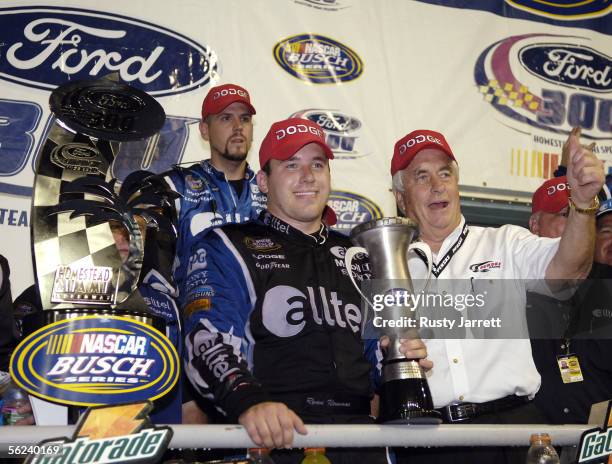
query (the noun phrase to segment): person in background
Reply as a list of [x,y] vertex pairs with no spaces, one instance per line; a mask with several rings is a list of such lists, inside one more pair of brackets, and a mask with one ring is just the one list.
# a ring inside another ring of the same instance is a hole
[[[217,227],[227,223],[239,223],[255,219],[265,206],[265,196],[258,190],[254,172],[248,167],[247,158],[253,140],[253,116],[256,112],[247,89],[235,84],[225,84],[211,88],[203,100],[199,128],[202,139],[209,144],[210,158],[187,167],[177,166],[162,175],[168,183],[180,196],[175,202],[178,224],[178,233],[175,259],[173,265],[173,276],[176,286],[180,289],[190,268],[189,260],[199,236],[203,235],[212,227]],[[183,377],[183,423],[206,423],[217,416],[215,409],[195,393],[188,382]],[[187,301],[183,295],[178,295],[182,305],[198,304],[193,301]]]

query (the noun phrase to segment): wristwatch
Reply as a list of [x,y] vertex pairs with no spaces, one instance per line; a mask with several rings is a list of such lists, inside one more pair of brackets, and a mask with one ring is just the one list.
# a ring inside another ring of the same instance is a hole
[[581,208],[575,205],[575,204],[571,197],[568,198],[570,208],[581,214],[595,214],[599,208],[600,204],[599,198],[596,196],[593,200],[592,205],[587,208]]

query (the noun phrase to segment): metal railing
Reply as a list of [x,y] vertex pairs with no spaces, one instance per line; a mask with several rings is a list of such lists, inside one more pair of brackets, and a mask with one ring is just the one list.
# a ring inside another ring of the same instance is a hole
[[[515,425],[497,425],[455,424],[434,426],[428,425],[307,425],[308,435],[295,434],[294,445],[297,448],[320,446],[329,447],[371,447],[390,446],[413,447],[467,446],[528,446],[531,433],[549,433],[555,446],[577,445],[583,432],[594,427],[593,425],[541,425],[535,424]],[[254,446],[243,427],[238,425],[171,425],[174,434],[169,447],[174,449],[205,448],[246,448]],[[71,437],[74,432],[74,426],[5,426],[0,428],[0,451],[6,451],[10,445],[21,445],[36,444],[46,439],[61,437]]]

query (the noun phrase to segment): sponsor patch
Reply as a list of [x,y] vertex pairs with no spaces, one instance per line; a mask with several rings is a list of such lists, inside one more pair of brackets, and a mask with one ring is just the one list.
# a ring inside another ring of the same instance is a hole
[[522,132],[534,128],[551,133],[560,134],[564,139],[573,127],[582,126],[582,137],[587,140],[612,140],[612,59],[604,53],[594,48],[592,42],[585,38],[548,34],[526,34],[508,37],[492,44],[483,51],[476,62],[474,70],[475,81],[484,100],[505,117],[512,127]]
[[360,57],[349,47],[328,37],[312,34],[301,34],[284,39],[276,44],[273,50],[273,54],[277,63],[287,72],[297,78],[315,84],[323,84],[347,82],[358,78],[363,72],[363,63]]
[[271,239],[267,238],[263,238],[245,237],[243,240],[246,247],[251,250],[262,252],[269,252],[281,249],[282,247],[281,245],[276,243]]
[[338,110],[326,109],[306,109],[294,113],[289,117],[307,119],[319,125],[324,131],[327,145],[332,149],[335,159],[351,159],[363,157],[371,154],[372,150],[370,144],[364,141],[364,133],[361,121],[356,118]]
[[184,314],[185,318],[190,317],[194,313],[200,311],[210,311],[212,304],[212,299],[208,297],[196,299],[187,304],[184,308]]
[[202,45],[169,29],[134,18],[99,11],[62,7],[33,7],[0,8],[0,40],[3,44],[3,55],[0,61],[0,78],[25,86],[46,90],[51,90],[68,81],[89,80],[117,71],[123,81],[156,97],[174,94],[192,90],[218,79],[219,60],[215,52],[207,45]]
[[470,271],[477,273],[477,272],[481,272],[485,273],[490,271],[493,269],[497,269],[501,268],[502,263],[499,261],[487,261],[479,263],[471,264],[469,267]]
[[198,191],[202,189],[204,185],[202,179],[195,178],[195,177],[190,174],[189,174],[185,176],[185,180],[187,184],[190,189]]
[[91,408],[81,417],[71,438],[62,437],[45,440],[37,447],[46,451],[29,456],[26,460],[25,464],[49,464],[71,462],[86,464],[104,463],[109,464],[131,462],[141,464],[159,463],[174,433],[170,427],[153,427],[147,415],[152,409],[152,402],[148,402],[126,404],[108,407]]
[[88,406],[157,399],[170,391],[178,380],[179,368],[177,351],[165,336],[155,329],[141,322],[120,316],[104,315],[78,317],[49,324],[24,339],[14,351],[10,363],[11,375],[17,384],[30,393],[44,399],[70,405]]
[[338,220],[336,224],[332,229],[344,234],[349,235],[351,229],[357,225],[375,219],[380,219],[383,215],[380,207],[371,200],[365,197],[351,192],[343,191],[332,191],[330,195],[327,203],[335,212]]

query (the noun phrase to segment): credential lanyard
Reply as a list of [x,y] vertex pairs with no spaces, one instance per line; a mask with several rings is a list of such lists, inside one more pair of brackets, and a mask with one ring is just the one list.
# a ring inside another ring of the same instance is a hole
[[[432,273],[437,279],[439,276],[447,266],[452,258],[462,246],[469,232],[468,226],[466,222],[459,236],[455,242],[444,256],[441,261],[437,264],[432,264]],[[417,254],[426,265],[427,263],[426,256],[419,250],[414,250]]]

